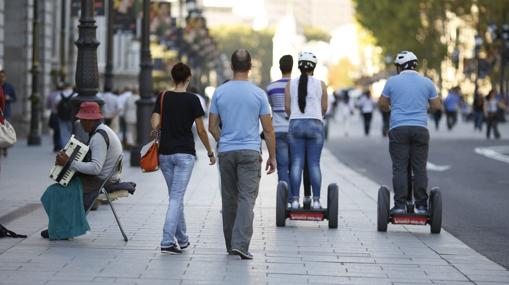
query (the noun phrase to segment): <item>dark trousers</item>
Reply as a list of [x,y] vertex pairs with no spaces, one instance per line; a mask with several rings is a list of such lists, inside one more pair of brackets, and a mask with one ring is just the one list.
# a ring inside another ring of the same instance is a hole
[[388,134],[388,133],[390,126],[390,111],[387,112],[383,111],[381,112],[383,121],[382,132],[382,133],[385,138]]
[[457,111],[446,111],[446,116],[447,126],[448,130],[451,130],[457,122]]
[[258,193],[261,174],[261,165],[259,152],[252,150],[237,150],[219,153],[219,162],[221,181],[222,211],[223,227],[226,248],[229,253],[233,249],[238,249],[244,251],[248,251],[253,232],[254,211],[253,211]]
[[494,135],[496,139],[500,138],[500,133],[498,129],[498,117],[496,112],[488,113],[488,114],[486,118],[487,129],[487,133],[486,135],[489,140],[491,134],[491,130],[493,130]]
[[439,127],[440,121],[442,117],[442,111],[440,110],[433,112],[433,117],[435,124],[436,131],[437,130],[439,130]]
[[364,126],[364,131],[365,135],[369,135],[370,129],[372,118],[372,114],[371,112],[369,113],[364,113],[362,114],[363,118]]
[[53,131],[53,143],[54,147],[53,150],[56,151],[60,151],[64,146],[63,147],[63,142],[61,142],[60,128],[57,114],[53,113],[51,113],[49,120],[49,127],[54,130]]
[[426,206],[428,197],[427,192],[428,180],[426,166],[428,157],[429,133],[427,129],[423,127],[413,126],[400,126],[389,131],[389,149],[392,161],[394,197],[395,205],[399,207],[404,207],[407,202],[409,169],[410,167],[414,177],[413,189],[415,204],[417,206]]

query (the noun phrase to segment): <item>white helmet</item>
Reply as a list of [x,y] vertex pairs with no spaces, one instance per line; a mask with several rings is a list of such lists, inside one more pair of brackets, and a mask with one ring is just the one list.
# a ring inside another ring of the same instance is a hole
[[303,53],[299,53],[298,62],[298,66],[299,68],[303,67],[310,68],[314,69],[317,63],[317,59],[315,55],[313,53],[309,52],[301,52]]
[[410,51],[403,51],[399,52],[394,61],[394,65],[400,66],[404,69],[414,68],[416,67],[418,63],[418,59],[414,53]]

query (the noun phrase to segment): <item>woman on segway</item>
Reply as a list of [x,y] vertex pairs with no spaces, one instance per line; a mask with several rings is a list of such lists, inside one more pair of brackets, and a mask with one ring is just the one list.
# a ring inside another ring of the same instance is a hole
[[[317,59],[315,55],[309,52],[304,52],[299,55],[298,66],[301,72],[300,77],[290,81],[285,89],[285,109],[290,119],[288,138],[290,147],[290,158],[291,162],[290,175],[290,186],[292,201],[291,208],[296,209],[300,208],[299,199],[299,194],[304,165],[306,159],[308,166],[309,174],[313,195],[312,209],[321,209],[320,198],[321,179],[320,158],[324,141],[324,130],[323,117],[327,110],[327,89],[324,82],[313,77],[313,73],[317,63]],[[308,202],[312,198],[307,195],[304,199],[304,203]]]

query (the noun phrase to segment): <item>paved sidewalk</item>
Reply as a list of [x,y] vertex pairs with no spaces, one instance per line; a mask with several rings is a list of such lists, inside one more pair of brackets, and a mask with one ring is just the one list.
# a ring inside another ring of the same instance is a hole
[[89,215],[91,233],[70,241],[48,241],[39,237],[39,231],[46,227],[47,218],[41,207],[30,208],[26,205],[36,204],[49,181],[47,175],[53,159],[49,146],[29,148],[21,143],[11,150],[7,159],[2,161],[2,172],[0,176],[0,216],[24,206],[26,214],[18,210],[19,217],[8,222],[5,226],[18,232],[30,234],[27,239],[0,239],[0,284],[310,284],[509,284],[509,272],[471,249],[445,231],[438,235],[430,235],[428,227],[390,225],[388,233],[377,233],[376,228],[376,196],[378,185],[340,163],[332,154],[325,149],[322,160],[324,189],[328,183],[335,182],[340,186],[339,227],[335,230],[328,229],[327,222],[287,222],[286,228],[275,227],[275,195],[276,175],[263,176],[255,213],[255,227],[251,250],[255,257],[253,261],[241,261],[238,257],[226,255],[222,233],[217,169],[207,165],[206,153],[201,150],[186,196],[185,210],[191,247],[179,256],[160,255],[159,245],[167,202],[166,187],[161,173],[142,174],[137,168],[124,167],[124,180],[136,181],[138,185],[136,195],[114,202],[130,241],[124,244],[109,207],[104,206]]

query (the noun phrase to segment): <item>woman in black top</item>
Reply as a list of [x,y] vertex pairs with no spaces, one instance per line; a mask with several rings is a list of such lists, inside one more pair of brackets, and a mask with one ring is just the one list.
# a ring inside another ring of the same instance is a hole
[[161,93],[157,99],[151,119],[152,130],[151,135],[153,137],[160,132],[159,153],[159,161],[160,167],[167,184],[169,196],[169,203],[164,226],[161,247],[161,251],[167,253],[181,253],[189,244],[183,210],[184,202],[184,195],[193,169],[196,154],[193,134],[191,128],[195,123],[198,135],[207,150],[211,165],[215,164],[216,159],[209,143],[208,136],[203,123],[204,112],[201,106],[199,98],[194,94],[185,92],[192,76],[189,67],[182,63],[178,63],[172,68],[171,73],[175,86],[174,90]]

